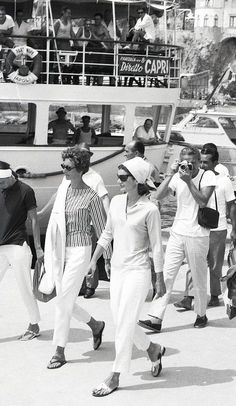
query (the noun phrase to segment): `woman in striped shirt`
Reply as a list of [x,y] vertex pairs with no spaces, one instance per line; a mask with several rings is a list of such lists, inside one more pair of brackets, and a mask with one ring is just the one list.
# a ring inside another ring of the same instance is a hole
[[[63,164],[61,165],[66,178],[68,182],[62,182],[58,190],[56,200],[51,215],[46,237],[46,241],[50,246],[52,254],[52,264],[53,274],[57,292],[56,303],[55,328],[54,331],[53,342],[56,346],[56,351],[48,365],[49,370],[61,367],[66,362],[64,352],[68,337],[71,317],[74,316],[76,319],[85,323],[91,328],[93,336],[93,349],[98,349],[101,343],[103,330],[105,325],[104,321],[97,321],[83,309],[75,303],[84,278],[88,271],[89,262],[91,257],[91,221],[96,232],[98,239],[105,225],[105,216],[102,202],[98,195],[82,181],[82,175],[89,169],[89,156],[86,151],[82,151],[76,146],[65,150],[62,154]],[[110,246],[105,253],[105,265],[107,264],[111,255]]]

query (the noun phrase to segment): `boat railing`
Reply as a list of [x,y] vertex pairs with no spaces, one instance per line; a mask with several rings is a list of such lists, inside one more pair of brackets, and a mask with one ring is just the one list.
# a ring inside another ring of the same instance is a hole
[[[60,38],[43,36],[34,36],[26,37],[12,36],[12,40],[19,38],[26,40],[28,44],[35,43],[34,48],[38,51],[41,56],[42,61],[41,72],[37,82],[44,84],[62,84],[90,86],[92,85],[117,86],[163,87],[165,88],[180,87],[181,56],[181,48],[170,44],[145,44],[115,41],[106,41],[100,42],[90,39],[89,41],[85,39]],[[2,77],[2,81],[10,82],[8,75],[12,70],[16,70],[20,63],[26,64],[31,71],[34,71],[34,61],[23,54],[20,59],[16,59],[10,68],[6,62],[11,49],[2,47],[0,50],[0,69],[3,73]],[[70,45],[65,47],[65,41]]]

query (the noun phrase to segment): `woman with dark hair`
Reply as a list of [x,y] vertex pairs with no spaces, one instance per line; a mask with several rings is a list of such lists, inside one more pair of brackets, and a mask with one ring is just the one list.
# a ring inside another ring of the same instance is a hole
[[[40,285],[40,290],[47,294],[55,285],[57,294],[56,301],[56,307],[55,324],[53,342],[56,346],[56,350],[55,354],[48,365],[49,370],[61,367],[66,362],[64,351],[68,338],[71,316],[75,317],[77,320],[85,323],[91,328],[93,336],[93,349],[98,349],[102,340],[102,334],[105,324],[103,321],[97,321],[83,309],[75,303],[84,278],[87,273],[91,254],[91,221],[96,232],[98,239],[105,226],[105,217],[102,202],[94,190],[89,187],[82,181],[82,175],[88,171],[90,155],[76,146],[65,150],[62,154],[63,164],[61,165],[66,178],[59,187],[54,205],[52,211],[46,235],[45,248],[45,267],[46,273]],[[110,246],[104,254],[105,259],[110,258]]]
[[147,352],[152,364],[151,374],[156,377],[160,374],[162,367],[161,358],[165,351],[165,348],[151,342],[149,338],[137,324],[141,310],[147,295],[151,282],[151,275],[149,255],[149,247],[152,251],[155,270],[157,273],[162,272],[163,260],[161,237],[160,217],[158,208],[147,198],[150,184],[147,180],[150,170],[149,166],[141,157],[136,157],[125,162],[118,167],[118,180],[123,194],[116,196],[112,199],[105,229],[98,242],[90,264],[90,273],[95,272],[97,259],[113,240],[113,253],[111,263],[110,288],[111,306],[116,329],[115,338],[116,355],[111,374],[103,383],[93,390],[93,395],[99,397],[108,395],[119,387],[119,374],[127,371],[130,364],[133,344]]

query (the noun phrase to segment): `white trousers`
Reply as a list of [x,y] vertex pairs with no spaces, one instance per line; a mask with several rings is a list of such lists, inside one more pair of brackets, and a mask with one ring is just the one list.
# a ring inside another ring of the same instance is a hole
[[114,372],[126,372],[129,370],[132,353],[132,348],[134,343],[141,350],[146,351],[150,344],[150,339],[144,332],[142,328],[137,325],[142,307],[148,293],[151,281],[151,274],[150,269],[127,269],[123,270],[113,269],[111,271],[110,289],[111,301],[111,306],[115,327],[115,344],[116,356],[112,370]]
[[86,323],[90,322],[91,315],[78,305],[75,302],[83,282],[83,280],[88,271],[88,268],[91,257],[91,246],[84,246],[82,247],[70,247],[66,248],[65,257],[64,272],[62,276],[58,276],[56,283],[56,290],[57,292],[56,301],[55,324],[53,340],[53,344],[57,346],[65,347],[68,339],[71,317],[75,317],[77,320]]
[[3,278],[8,268],[12,268],[23,300],[29,315],[29,319],[31,324],[36,324],[40,321],[40,317],[38,305],[36,300],[33,294],[32,287],[31,266],[32,256],[30,248],[26,242],[22,246],[18,245],[6,245],[0,246],[0,283]]
[[149,310],[149,315],[163,319],[171,294],[176,277],[185,256],[191,270],[193,281],[193,291],[195,300],[194,305],[194,310],[197,315],[202,316],[206,315],[207,299],[207,255],[209,247],[209,237],[192,237],[184,236],[171,232],[171,234],[166,248],[164,268],[164,277],[166,288],[166,292],[164,296],[158,299],[153,301]]

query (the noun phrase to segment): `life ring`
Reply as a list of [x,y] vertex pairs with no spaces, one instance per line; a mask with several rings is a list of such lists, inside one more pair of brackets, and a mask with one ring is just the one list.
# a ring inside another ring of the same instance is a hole
[[[9,53],[6,58],[6,69],[5,73],[10,80],[15,83],[24,85],[31,84],[36,82],[41,72],[42,68],[42,56],[38,52],[38,51],[28,46],[24,45],[25,46],[19,46],[12,49]],[[13,63],[16,57],[22,56],[23,55],[27,55],[32,59],[33,63],[33,68],[31,72],[27,66],[23,65],[15,71],[13,69]]]

